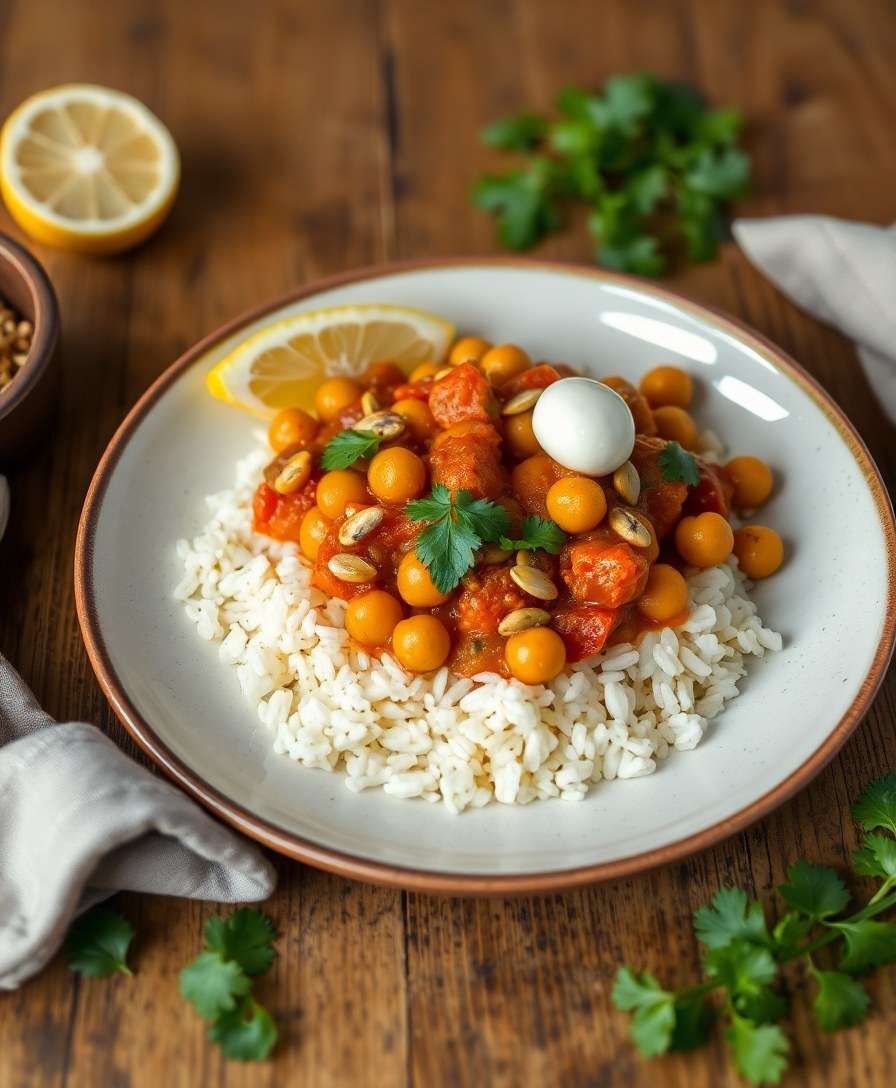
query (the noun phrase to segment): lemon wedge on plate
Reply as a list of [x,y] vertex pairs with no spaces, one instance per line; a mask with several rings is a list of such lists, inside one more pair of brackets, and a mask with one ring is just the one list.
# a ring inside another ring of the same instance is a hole
[[324,377],[332,376],[359,376],[371,362],[389,360],[408,370],[425,361],[442,361],[455,332],[453,324],[422,310],[387,304],[360,304],[320,309],[279,320],[258,331],[236,347],[207,374],[207,387],[214,396],[263,418],[270,418],[283,407],[312,407],[315,391]]
[[0,191],[13,219],[34,239],[70,251],[97,254],[119,252],[136,245],[156,229],[168,213],[177,191],[180,171],[178,151],[168,130],[144,105],[131,96],[96,85],[68,84],[44,91],[25,100],[7,119],[0,134]]

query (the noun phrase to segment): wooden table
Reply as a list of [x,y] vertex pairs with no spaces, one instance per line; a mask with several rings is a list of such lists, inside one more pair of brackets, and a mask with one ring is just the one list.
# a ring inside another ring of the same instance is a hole
[[[93,262],[37,248],[59,292],[65,327],[59,425],[25,467],[12,475],[13,519],[0,551],[0,644],[54,716],[95,721],[137,755],[98,691],[82,646],[72,602],[72,552],[77,516],[96,461],[122,415],[156,375],[198,337],[244,309],[321,274],[401,257],[494,252],[491,225],[467,201],[468,184],[491,160],[477,144],[476,130],[489,119],[523,107],[543,108],[565,82],[597,83],[613,72],[644,69],[697,82],[719,104],[738,104],[749,116],[757,186],[743,213],[820,212],[884,222],[896,219],[896,81],[896,9],[883,0],[607,3],[567,0],[346,0],[239,2],[0,0],[0,113],[37,88],[89,78],[139,95],[168,123],[183,153],[184,187],[171,219],[158,236],[132,256]],[[727,882],[767,895],[796,855],[843,866],[855,838],[847,807],[870,776],[896,766],[892,677],[854,738],[809,789],[750,831],[682,864],[637,879],[549,899],[449,900],[363,886],[280,860],[280,887],[268,906],[282,933],[279,961],[259,989],[282,1027],[275,1059],[260,1068],[224,1063],[176,989],[176,972],[195,953],[213,905],[124,895],[119,903],[136,925],[135,978],[81,982],[58,961],[19,992],[0,998],[0,1086],[52,1086],[339,1085],[466,1085],[717,1086],[737,1083],[719,1042],[698,1054],[647,1064],[635,1056],[607,994],[616,966],[627,959],[678,985],[693,977],[697,953],[688,915]],[[729,245],[717,261],[678,275],[671,284],[742,317],[787,349],[822,381],[857,423],[887,477],[894,479],[894,434],[870,394],[849,344],[795,309]],[[787,1085],[891,1085],[896,972],[880,972],[871,984],[876,1010],[865,1027],[824,1038],[815,1031],[798,996],[791,1026],[794,1065]],[[572,231],[544,246],[545,255],[588,261],[585,233]],[[0,227],[19,237],[3,212]]]

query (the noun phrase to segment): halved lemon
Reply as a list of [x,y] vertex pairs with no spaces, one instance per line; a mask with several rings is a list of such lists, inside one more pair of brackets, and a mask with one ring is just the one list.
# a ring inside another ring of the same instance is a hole
[[326,376],[359,376],[371,362],[389,360],[408,370],[425,361],[441,361],[453,337],[455,327],[446,320],[421,310],[386,304],[362,304],[321,309],[286,318],[268,325],[237,346],[207,374],[207,387],[214,396],[263,418],[270,418],[284,407],[312,407],[315,389]]
[[119,252],[138,244],[157,228],[168,213],[176,194],[180,171],[178,150],[168,130],[143,104],[131,96],[96,85],[68,84],[38,93],[22,103],[7,119],[0,134],[0,191],[12,217],[33,239],[71,251],[97,254]]

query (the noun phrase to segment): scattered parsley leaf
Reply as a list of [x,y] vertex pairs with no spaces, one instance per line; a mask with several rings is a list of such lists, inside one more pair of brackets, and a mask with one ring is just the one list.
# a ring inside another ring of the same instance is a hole
[[218,1017],[210,1028],[210,1037],[219,1047],[226,1058],[247,1061],[261,1061],[268,1057],[278,1038],[278,1031],[270,1014],[249,995],[240,1005]]
[[862,844],[853,854],[853,867],[859,875],[879,877],[887,880],[896,879],[896,841],[889,836],[877,833],[871,833],[866,835]]
[[226,920],[216,916],[207,921],[205,929],[206,948],[221,955],[225,959],[234,960],[248,976],[257,975],[268,969],[276,954],[272,944],[277,935],[273,923],[267,916],[256,910],[244,908],[233,911]]
[[502,535],[499,540],[500,547],[511,551],[541,549],[552,554],[558,554],[567,540],[567,536],[555,522],[535,516],[529,516],[522,522],[520,539],[511,539]]
[[869,920],[862,920],[854,922],[838,922],[830,924],[844,935],[846,946],[846,950],[840,960],[840,965],[845,971],[860,972],[872,967],[879,966],[896,961],[896,925]]
[[673,995],[662,989],[656,979],[646,971],[639,977],[626,967],[622,967],[617,974],[611,996],[617,1008],[635,1012],[630,1027],[631,1038],[645,1058],[657,1055],[669,1049],[676,1020]]
[[685,178],[685,182],[690,189],[718,199],[728,200],[743,195],[748,186],[750,178],[750,161],[744,153],[733,147],[726,147],[720,150],[703,149],[699,154],[693,166]]
[[519,115],[499,120],[486,126],[481,130],[480,137],[483,143],[489,146],[503,150],[522,152],[531,150],[543,139],[547,131],[547,122],[543,117],[529,113],[524,113]]
[[837,971],[825,971],[813,970],[813,975],[818,985],[818,990],[813,1005],[814,1017],[823,1031],[830,1032],[840,1028],[857,1024],[865,1019],[870,1001],[869,995],[862,985],[848,975]]
[[349,429],[340,432],[329,441],[324,449],[321,460],[322,466],[328,470],[346,469],[357,461],[371,456],[377,452],[384,438],[371,432],[353,430]]
[[616,129],[624,135],[631,136],[638,131],[640,123],[650,112],[652,107],[653,78],[647,74],[632,74],[612,77],[605,85],[603,98],[595,101],[591,107],[591,113],[599,125],[606,129]]
[[606,268],[629,272],[646,276],[659,276],[665,271],[666,263],[665,258],[658,251],[658,240],[649,234],[638,234],[626,240],[611,244],[601,245],[598,250],[599,262]]
[[761,944],[768,943],[768,934],[762,908],[758,902],[749,902],[745,892],[736,888],[723,888],[716,893],[710,906],[699,908],[694,915],[694,929],[699,940],[711,949],[722,948],[738,938]]
[[854,818],[867,832],[883,827],[896,834],[896,774],[890,774],[869,784],[853,807]]
[[676,999],[673,1007],[675,1019],[669,1049],[676,1051],[689,1051],[705,1043],[715,1018],[715,1009],[702,996]]
[[204,1019],[212,1020],[235,1007],[237,998],[248,994],[252,983],[237,962],[224,959],[217,951],[204,951],[179,973],[179,989],[182,996],[190,1002]]
[[796,911],[786,913],[776,924],[773,931],[773,938],[776,946],[775,951],[779,959],[793,955],[802,944],[814,925],[812,918],[808,918]]
[[754,1084],[777,1084],[787,1064],[788,1041],[777,1025],[756,1025],[744,1018],[735,1015],[726,1035],[733,1052],[735,1065],[739,1073]]
[[559,225],[559,216],[555,200],[556,168],[546,159],[534,160],[529,169],[513,171],[503,176],[487,175],[481,178],[473,190],[473,200],[479,207],[495,215],[500,239],[503,245],[510,249],[519,250],[530,248],[544,236]]
[[663,164],[655,163],[633,175],[626,185],[626,193],[629,203],[638,214],[645,215],[653,211],[656,206],[665,196],[668,188],[668,181],[666,168]]
[[698,486],[700,478],[699,471],[695,456],[684,449],[676,442],[672,441],[666,443],[658,458],[658,462],[664,481],[680,481],[690,486]]
[[66,960],[71,970],[88,977],[104,977],[117,972],[127,975],[133,974],[126,962],[127,952],[134,934],[133,925],[117,911],[101,904],[76,919],[69,930],[65,944]]
[[778,890],[784,900],[792,907],[818,922],[842,911],[850,901],[850,896],[842,881],[832,869],[819,865],[811,864],[801,859],[795,862],[789,867],[787,872],[789,883],[781,885]]
[[736,1008],[739,1014],[756,1023],[769,1023],[776,1022],[784,1016],[788,1009],[788,1001],[780,993],[768,986],[764,986],[752,993],[736,995],[733,999]]
[[741,938],[737,938],[729,943],[712,949],[705,958],[704,965],[708,976],[716,979],[733,994],[748,996],[756,996],[775,979],[777,967],[770,951],[766,948]]

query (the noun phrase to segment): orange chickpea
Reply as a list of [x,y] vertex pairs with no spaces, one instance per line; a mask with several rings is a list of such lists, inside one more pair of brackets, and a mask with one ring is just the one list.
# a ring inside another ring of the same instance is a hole
[[412,370],[409,376],[409,381],[414,382],[421,381],[426,378],[435,375],[442,366],[434,362],[425,362],[420,364]]
[[566,662],[565,646],[562,639],[555,631],[546,627],[535,627],[520,632],[511,636],[505,645],[505,658],[512,675],[523,683],[532,685],[548,683],[564,669]]
[[685,449],[691,449],[696,445],[697,437],[697,429],[693,419],[687,411],[680,407],[670,405],[657,408],[652,411],[659,435],[665,439],[677,442]]
[[693,394],[693,383],[689,374],[680,368],[672,366],[658,366],[644,375],[640,384],[640,390],[652,408],[671,406],[686,408],[690,404]]
[[567,533],[581,533],[594,529],[603,519],[607,510],[606,497],[600,484],[592,479],[580,476],[573,476],[557,480],[548,490],[546,500],[548,515]]
[[733,549],[741,569],[751,579],[762,579],[774,573],[781,566],[784,556],[784,547],[780,535],[773,529],[760,525],[747,525],[739,529],[734,535]]
[[680,556],[690,565],[701,568],[711,567],[724,561],[732,553],[734,542],[734,535],[730,525],[724,517],[714,512],[705,512],[696,516],[685,517],[678,524],[675,531],[675,543]]
[[459,340],[453,345],[448,358],[448,363],[453,366],[467,362],[478,364],[485,354],[491,349],[492,345],[488,341],[478,337],[466,337]]
[[392,633],[392,646],[394,654],[401,665],[413,672],[428,672],[439,668],[446,660],[451,648],[450,636],[445,626],[436,617],[424,614],[413,616],[398,623]]
[[428,568],[417,557],[413,551],[408,551],[402,559],[397,572],[397,586],[399,593],[405,602],[414,608],[431,608],[442,604],[450,599],[451,594],[440,592],[433,582]]
[[406,381],[405,374],[396,363],[388,361],[378,361],[369,364],[365,371],[363,379],[365,386],[395,386]]
[[773,488],[773,474],[768,465],[760,459],[750,456],[741,456],[733,459],[725,465],[725,470],[734,487],[734,505],[741,509],[754,509],[766,501]]
[[316,491],[316,502],[324,516],[334,519],[343,515],[347,504],[351,503],[369,505],[370,501],[365,478],[355,471],[344,469],[327,472],[318,483]]
[[324,422],[332,422],[346,408],[361,397],[362,390],[359,384],[352,379],[345,377],[337,377],[325,380],[317,389],[315,395],[315,409],[320,419]]
[[688,606],[688,593],[686,581],[679,571],[670,565],[659,563],[652,566],[649,572],[646,588],[637,603],[639,611],[647,618],[656,622],[665,622],[683,613]]
[[428,440],[437,432],[438,426],[427,403],[416,398],[406,398],[393,403],[391,410],[397,413],[403,417],[411,434],[415,440],[422,443]]
[[541,451],[541,447],[535,435],[532,424],[532,412],[523,412],[506,418],[504,425],[504,436],[509,452],[514,458],[521,459],[531,456]]
[[348,604],[345,616],[345,626],[350,636],[363,645],[373,647],[387,645],[395,627],[403,619],[403,611],[400,602],[388,592],[381,590],[373,590],[353,598]]
[[306,558],[313,562],[316,558],[319,548],[331,525],[331,521],[315,506],[306,512],[301,522],[299,540],[300,547]]
[[375,455],[370,464],[368,472],[368,484],[375,495],[382,501],[396,503],[408,501],[419,496],[426,487],[426,468],[421,458],[416,454],[404,447],[397,446],[380,451]]
[[511,344],[503,344],[490,349],[480,358],[480,365],[482,370],[493,385],[498,386],[513,378],[530,368],[531,360],[527,353],[518,346]]
[[320,426],[319,422],[307,412],[300,408],[289,408],[278,412],[271,422],[268,433],[269,442],[273,450],[278,453],[292,446],[312,441],[317,434]]

